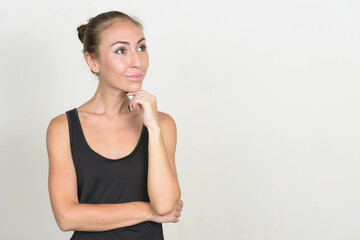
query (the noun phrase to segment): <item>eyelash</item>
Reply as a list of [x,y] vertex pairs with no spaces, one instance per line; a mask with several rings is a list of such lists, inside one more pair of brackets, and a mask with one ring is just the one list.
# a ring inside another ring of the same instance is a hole
[[147,46],[146,45],[142,45],[139,47],[143,47],[143,51],[146,51],[147,50]]
[[[141,48],[142,46],[143,50],[142,49],[143,52],[147,50],[149,48],[145,45],[142,45],[138,48]],[[120,50],[125,51],[125,48],[121,48],[117,50],[116,49],[115,53],[118,53]],[[123,54],[125,53],[120,53]]]

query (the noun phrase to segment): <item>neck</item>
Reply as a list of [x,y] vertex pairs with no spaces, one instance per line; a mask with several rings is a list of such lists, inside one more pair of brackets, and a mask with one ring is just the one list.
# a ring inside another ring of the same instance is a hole
[[97,113],[104,113],[109,116],[113,117],[120,114],[128,113],[129,111],[128,106],[130,102],[130,98],[125,95],[125,91],[120,90],[116,88],[112,88],[111,86],[104,86],[100,80],[97,89],[94,95],[90,100],[91,104],[94,108]]

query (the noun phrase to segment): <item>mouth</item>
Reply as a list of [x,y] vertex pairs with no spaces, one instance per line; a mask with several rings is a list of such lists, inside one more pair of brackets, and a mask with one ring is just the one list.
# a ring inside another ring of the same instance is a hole
[[135,74],[131,75],[125,76],[126,78],[132,81],[137,81],[137,82],[142,80],[143,78],[143,74]]

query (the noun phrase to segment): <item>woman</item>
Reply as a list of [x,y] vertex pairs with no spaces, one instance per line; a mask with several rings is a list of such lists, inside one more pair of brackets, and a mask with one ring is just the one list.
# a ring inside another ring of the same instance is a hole
[[146,74],[149,62],[142,26],[138,21],[121,12],[110,11],[89,19],[89,24],[78,26],[78,37],[84,45],[84,57],[91,71],[98,76],[99,84],[94,96],[84,104],[52,119],[47,130],[47,148],[49,159],[49,192],[52,209],[57,223],[62,231],[75,231],[71,239],[163,239],[162,223],[171,222],[178,222],[183,205],[175,164],[176,126],[172,117],[164,112],[157,111],[157,102],[155,96],[141,89],[143,80]]

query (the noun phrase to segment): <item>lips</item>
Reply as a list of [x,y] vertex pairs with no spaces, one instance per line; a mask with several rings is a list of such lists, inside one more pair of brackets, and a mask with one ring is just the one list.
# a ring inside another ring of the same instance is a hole
[[141,81],[143,77],[143,74],[141,73],[139,74],[127,75],[126,78],[130,79],[128,80],[137,81]]

